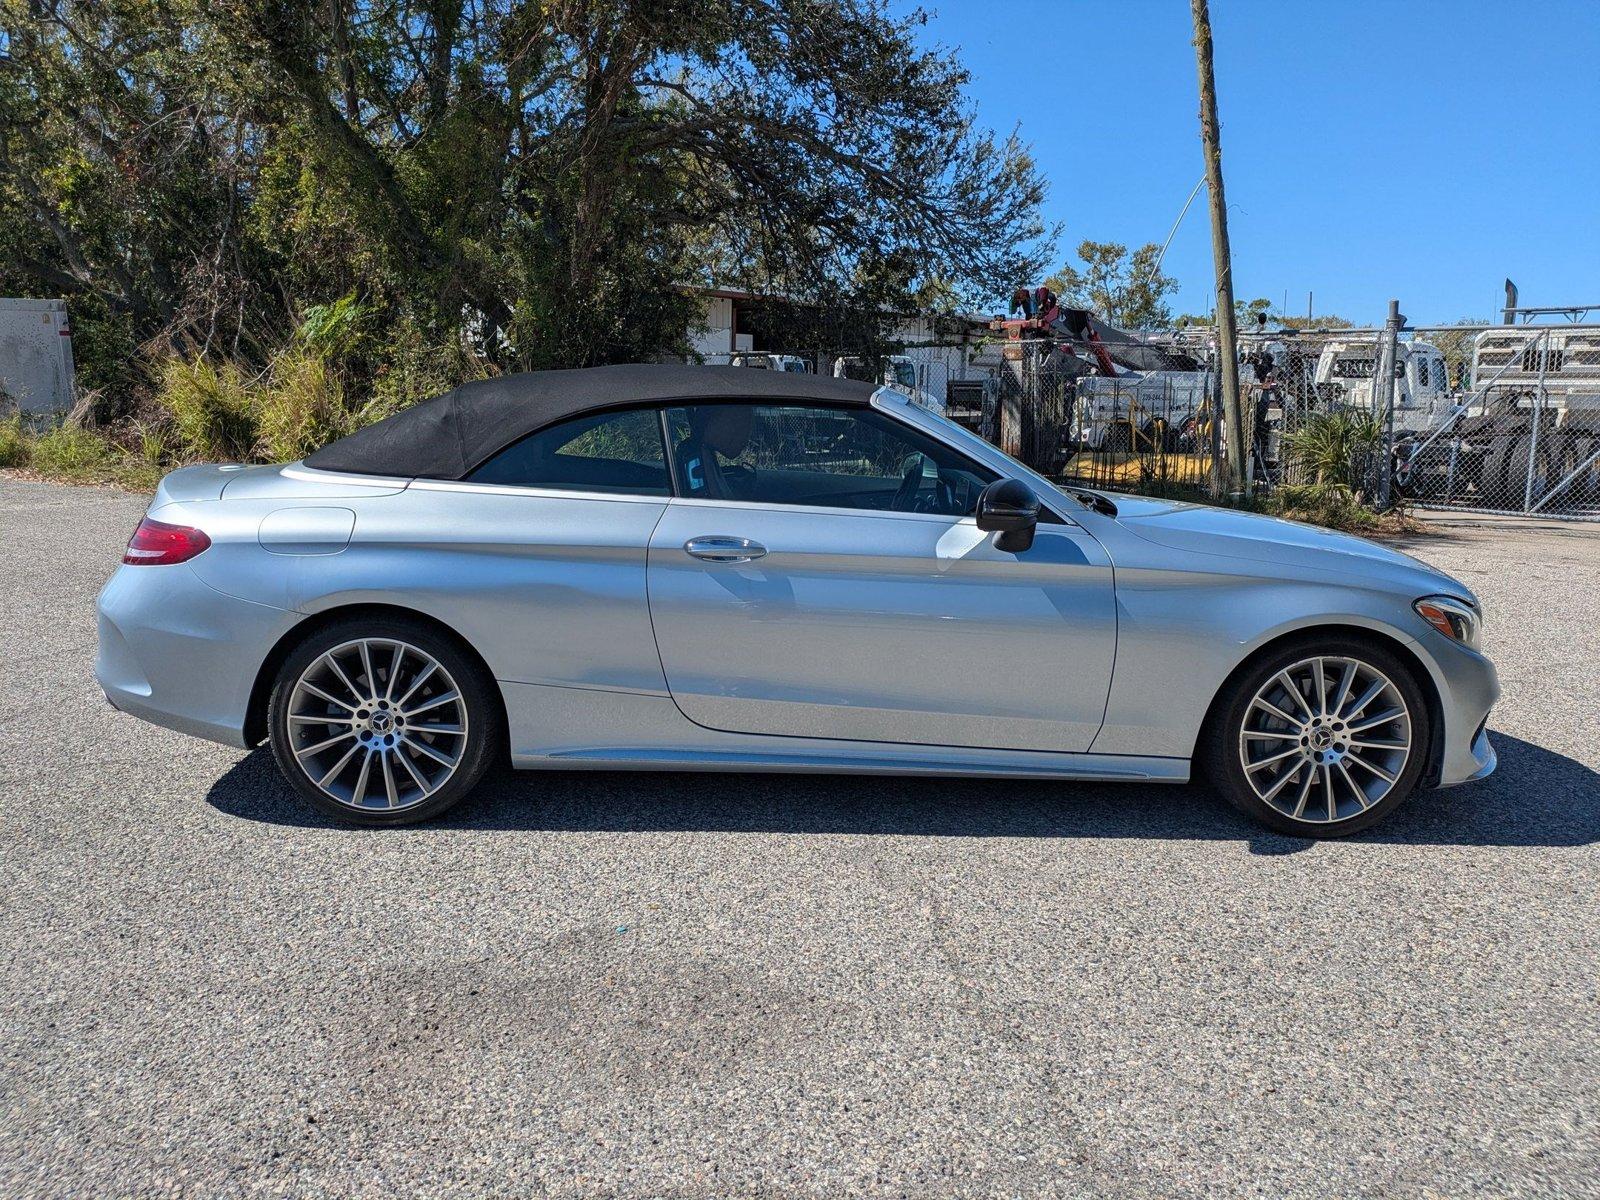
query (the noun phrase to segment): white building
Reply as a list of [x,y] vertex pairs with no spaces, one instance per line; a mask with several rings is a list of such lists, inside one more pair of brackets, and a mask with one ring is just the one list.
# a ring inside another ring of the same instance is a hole
[[[915,364],[919,387],[942,398],[948,381],[975,378],[989,373],[971,364],[988,332],[988,317],[915,315],[894,317],[888,340],[902,348],[897,352]],[[709,364],[726,363],[730,355],[755,351],[799,355],[821,374],[832,373],[831,355],[843,352],[840,347],[775,345],[769,343],[755,332],[749,315],[762,298],[747,291],[714,288],[701,290],[703,327],[687,331],[693,351]],[[816,362],[819,356],[829,361]]]

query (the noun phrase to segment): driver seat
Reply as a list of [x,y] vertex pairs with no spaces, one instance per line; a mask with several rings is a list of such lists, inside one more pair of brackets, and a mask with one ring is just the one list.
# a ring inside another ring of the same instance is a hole
[[753,425],[753,411],[749,405],[703,406],[692,411],[690,434],[677,446],[676,459],[681,465],[687,494],[695,498],[728,500],[737,499],[718,458],[736,459],[748,445]]

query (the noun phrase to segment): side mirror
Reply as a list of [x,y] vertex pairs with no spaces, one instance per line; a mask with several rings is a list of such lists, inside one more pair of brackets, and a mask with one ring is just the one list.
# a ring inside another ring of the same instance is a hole
[[978,498],[975,514],[977,528],[982,531],[999,533],[994,543],[998,549],[1012,553],[1023,553],[1033,544],[1040,506],[1039,499],[1024,482],[1014,479],[1001,479],[987,486]]

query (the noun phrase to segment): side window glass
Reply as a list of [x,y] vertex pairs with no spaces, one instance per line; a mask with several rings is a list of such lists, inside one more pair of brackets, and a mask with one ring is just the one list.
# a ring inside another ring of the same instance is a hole
[[657,410],[634,410],[585,416],[533,433],[510,445],[476,468],[467,478],[473,482],[603,493],[666,496],[671,494]]
[[710,404],[670,409],[668,419],[680,492],[685,497],[961,516],[972,513],[981,490],[998,475],[917,430],[902,425],[874,410],[815,406]]

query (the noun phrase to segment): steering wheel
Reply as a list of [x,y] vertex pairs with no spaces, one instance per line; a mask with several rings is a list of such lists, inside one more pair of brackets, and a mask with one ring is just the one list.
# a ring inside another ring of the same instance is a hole
[[918,512],[917,501],[924,477],[924,465],[927,460],[921,453],[913,453],[907,457],[900,483],[891,502],[890,510],[900,512]]

